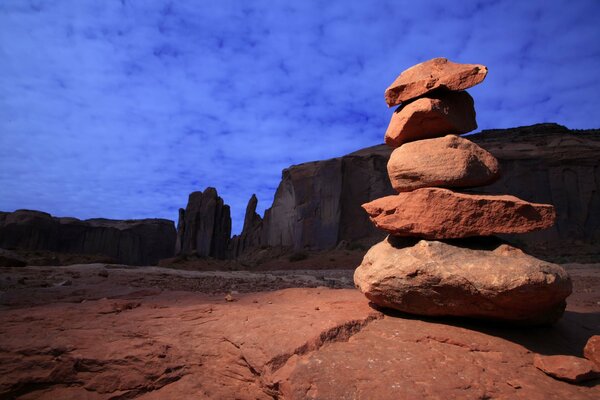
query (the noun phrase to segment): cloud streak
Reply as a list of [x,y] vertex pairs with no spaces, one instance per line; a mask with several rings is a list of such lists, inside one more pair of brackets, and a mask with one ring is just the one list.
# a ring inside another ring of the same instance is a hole
[[282,169],[292,164],[336,156],[380,142],[391,113],[383,101],[383,91],[401,70],[432,57],[445,56],[457,62],[485,63],[491,71],[483,84],[469,91],[475,98],[480,128],[499,128],[553,121],[575,128],[600,127],[598,104],[600,57],[600,29],[595,20],[600,8],[597,1],[531,1],[464,1],[459,5],[441,1],[307,2],[223,1],[218,3],[189,1],[117,2],[8,0],[0,6],[0,209],[32,208],[69,216],[127,218],[160,217],[175,219],[190,192],[214,185],[232,208],[234,231],[240,231],[246,203],[252,193],[257,193],[260,212],[271,203]]

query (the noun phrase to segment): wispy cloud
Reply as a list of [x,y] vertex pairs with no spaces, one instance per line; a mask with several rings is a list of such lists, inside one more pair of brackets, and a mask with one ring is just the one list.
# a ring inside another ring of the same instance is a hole
[[7,0],[0,5],[0,209],[34,208],[60,215],[122,218],[161,217],[176,219],[176,208],[184,206],[189,192],[214,185],[233,210],[234,230],[240,230],[246,202],[253,192],[259,196],[259,210],[270,205],[282,169],[291,164],[335,156],[381,142],[390,114],[383,101],[383,91],[401,70],[432,57],[446,56],[455,61],[485,63],[491,71],[483,84],[473,89],[480,128],[496,128],[552,121],[574,128],[600,127],[598,103],[600,61],[599,28],[600,3],[596,1],[468,1],[457,3],[442,1],[245,2],[151,1],[35,1]]

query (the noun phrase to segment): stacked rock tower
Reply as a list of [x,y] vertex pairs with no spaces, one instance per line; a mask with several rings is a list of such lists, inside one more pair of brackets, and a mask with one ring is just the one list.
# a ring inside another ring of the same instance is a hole
[[401,73],[384,94],[388,106],[397,106],[385,135],[385,142],[394,148],[387,167],[390,180],[398,194],[377,199],[362,206],[377,227],[389,233],[388,237],[369,250],[354,275],[355,285],[375,304],[413,314],[432,316],[455,316],[490,319],[525,324],[542,324],[555,322],[562,314],[566,305],[565,299],[571,292],[571,282],[568,275],[560,266],[542,261],[496,239],[492,235],[522,233],[551,227],[556,219],[553,205],[531,203],[509,195],[483,195],[474,193],[472,189],[492,183],[500,176],[499,163],[493,155],[472,142],[458,135],[477,129],[473,98],[464,90],[482,82],[488,72],[484,65],[454,63],[444,58],[436,58],[414,66]]

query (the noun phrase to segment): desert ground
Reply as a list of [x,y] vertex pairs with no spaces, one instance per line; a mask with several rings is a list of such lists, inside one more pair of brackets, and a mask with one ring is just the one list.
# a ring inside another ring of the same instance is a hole
[[563,318],[553,327],[512,327],[469,320],[421,318],[374,308],[360,292],[352,287],[352,270],[298,270],[253,272],[241,271],[219,272],[98,264],[55,267],[3,268],[0,273],[0,398],[5,399],[321,399],[504,399],[599,399],[599,380],[576,385],[553,379],[533,366],[534,354],[580,356],[588,337],[600,333],[600,264],[565,264],[575,286]]

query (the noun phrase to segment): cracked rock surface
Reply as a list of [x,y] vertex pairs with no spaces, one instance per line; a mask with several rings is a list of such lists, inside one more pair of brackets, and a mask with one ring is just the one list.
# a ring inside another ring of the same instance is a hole
[[[135,280],[136,270],[109,268],[107,276],[98,274],[99,266],[77,266],[53,270],[30,267],[0,270],[0,399],[207,399],[354,399],[453,398],[594,399],[600,395],[598,380],[579,386],[555,380],[533,366],[534,354],[580,356],[587,339],[600,330],[599,269],[574,265],[567,268],[573,280],[575,292],[562,319],[552,328],[512,328],[454,319],[440,320],[417,319],[403,314],[385,314],[369,306],[363,295],[355,289],[307,288],[285,288],[289,280],[278,281],[282,290],[273,284],[264,292],[264,274],[219,274],[225,292],[205,290],[209,295],[193,288],[215,286],[215,274],[194,275],[184,271],[147,270],[142,281]],[[231,284],[249,291],[245,293],[231,292]],[[198,278],[197,287],[185,282]]]

